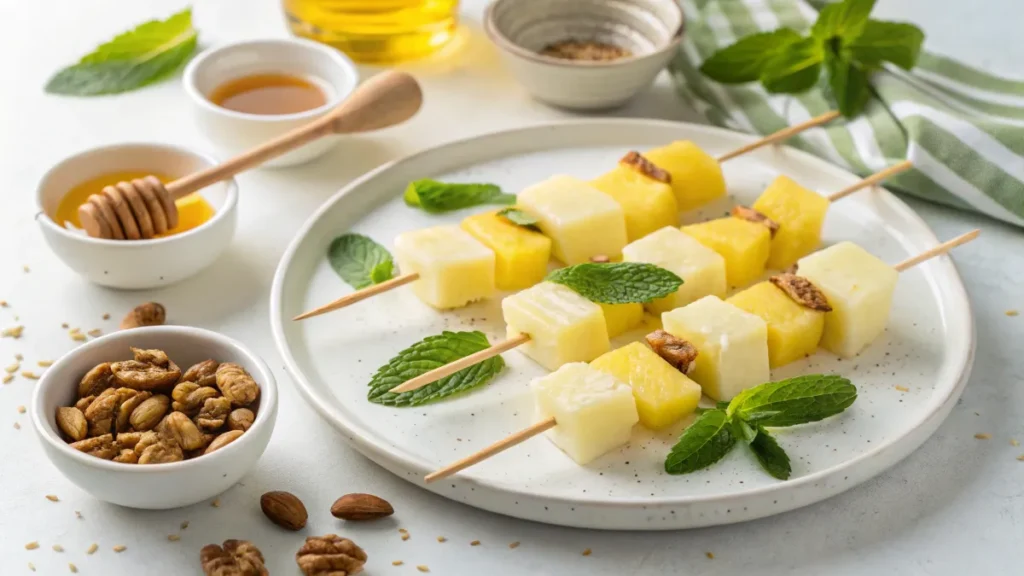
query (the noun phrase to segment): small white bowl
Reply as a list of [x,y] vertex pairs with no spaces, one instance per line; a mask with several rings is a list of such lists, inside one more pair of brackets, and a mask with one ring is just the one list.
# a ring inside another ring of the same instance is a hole
[[[228,44],[205,51],[191,61],[184,71],[183,82],[185,90],[191,100],[195,118],[201,131],[226,156],[234,156],[320,118],[348,97],[358,84],[358,72],[350,59],[335,48],[304,39],[291,38],[244,41]],[[301,77],[318,85],[326,93],[327,101],[323,106],[300,113],[276,115],[263,115],[243,113],[218,106],[208,98],[211,93],[226,82],[257,74],[283,74]],[[337,142],[338,136],[326,136],[263,164],[268,167],[281,167],[305,163],[321,155]]]
[[[677,0],[497,0],[487,7],[484,24],[487,35],[500,49],[513,74],[536,99],[559,107],[581,110],[601,110],[621,105],[650,85],[675,54],[683,35],[685,17]],[[544,56],[538,53],[552,43],[571,39],[602,41],[630,50],[633,56],[609,61],[577,61]]]
[[161,144],[130,143],[97,148],[74,155],[60,162],[44,175],[37,188],[37,203],[39,210],[36,219],[50,248],[68,267],[96,284],[120,289],[145,289],[166,286],[194,275],[214,262],[230,243],[236,227],[237,185],[232,178],[199,191],[215,210],[213,217],[196,228],[171,236],[146,240],[108,240],[89,237],[83,230],[70,230],[54,219],[58,207],[65,194],[76,185],[93,178],[120,171],[139,171],[176,177],[199,171],[215,164],[215,159],[182,148]]
[[[160,326],[119,331],[96,339],[69,352],[46,371],[36,387],[31,406],[31,417],[46,455],[68,480],[100,500],[127,507],[143,509],[166,509],[186,506],[212,498],[230,488],[252,469],[268,445],[276,420],[278,404],[276,384],[272,373],[262,360],[239,342],[211,331],[192,327]],[[252,427],[235,441],[211,454],[180,462],[148,465],[124,464],[91,456],[70,447],[61,437],[54,420],[57,407],[74,405],[79,381],[87,371],[101,362],[131,358],[129,346],[162,349],[182,369],[206,359],[237,363],[249,372],[261,387]]]

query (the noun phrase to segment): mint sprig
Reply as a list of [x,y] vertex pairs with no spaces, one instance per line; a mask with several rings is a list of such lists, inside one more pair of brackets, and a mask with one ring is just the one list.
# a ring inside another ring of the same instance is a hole
[[350,233],[335,238],[328,247],[327,256],[331,266],[344,281],[357,290],[391,279],[394,273],[394,260],[388,250],[370,238],[360,234]]
[[539,220],[535,217],[517,208],[510,208],[503,209],[497,213],[498,216],[503,217],[510,222],[516,225],[536,231],[539,231]]
[[481,331],[455,332],[446,331],[439,335],[430,336],[401,351],[376,372],[369,383],[368,400],[375,403],[395,407],[417,406],[444,398],[482,386],[496,376],[506,366],[501,356],[490,358],[416,390],[394,395],[388,391],[417,376],[489,347],[490,343]]
[[447,183],[429,179],[422,179],[410,183],[404,194],[404,201],[408,206],[420,208],[429,213],[443,213],[480,205],[493,204],[513,204],[516,200],[516,195],[504,193],[500,187],[494,184],[454,183]]
[[670,474],[685,474],[708,467],[723,458],[732,448],[735,442],[730,425],[729,419],[723,410],[706,410],[696,421],[686,429],[675,446],[671,450],[665,462],[665,471]]
[[547,276],[546,280],[564,285],[591,301],[606,304],[642,303],[667,296],[678,290],[683,281],[678,275],[650,263],[630,262],[619,263],[585,263],[554,270]]
[[876,0],[844,0],[823,7],[808,36],[802,36],[791,29],[783,28],[770,32],[750,35],[716,52],[701,65],[701,72],[718,82],[732,84],[760,81],[770,93],[801,93],[815,86],[824,71],[828,79],[827,83],[840,111],[846,117],[854,117],[862,111],[872,93],[869,82],[871,74],[887,62],[908,70],[915,66],[924,40],[924,33],[912,24],[874,20],[869,18]]
[[749,444],[751,450],[765,471],[777,479],[785,480],[790,477],[792,470],[789,457],[773,437],[762,427],[757,429],[756,435]]
[[731,401],[727,411],[730,417],[737,417],[752,424],[771,427],[783,427],[814,422],[842,412],[856,400],[857,388],[847,379],[837,375],[808,375],[760,385],[742,392]]

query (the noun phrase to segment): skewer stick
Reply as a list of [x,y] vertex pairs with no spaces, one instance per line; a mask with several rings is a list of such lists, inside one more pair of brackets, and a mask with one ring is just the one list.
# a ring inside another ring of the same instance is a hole
[[327,304],[294,317],[293,321],[302,320],[342,308],[387,291],[412,282],[419,278],[419,273],[411,273],[401,275],[381,283],[356,291]]
[[890,177],[908,170],[913,167],[912,161],[906,160],[869,176],[850,186],[834,193],[827,197],[830,202],[834,202],[862,189],[872,186]]
[[831,111],[810,119],[802,123],[780,130],[761,139],[718,157],[717,160],[720,163],[744,154],[770,144],[787,139],[803,131],[829,122],[836,118],[841,114],[837,111]]
[[901,272],[917,265],[937,256],[945,254],[956,247],[971,241],[978,237],[980,233],[980,228],[974,230],[942,243],[926,251],[905,260],[893,266],[896,271]]
[[417,376],[388,391],[395,394],[418,389],[451,375],[461,370],[498,355],[530,341],[531,337],[527,334],[519,334],[519,335],[440,367]]
[[549,418],[534,424],[499,441],[469,456],[425,476],[424,481],[428,484],[448,477],[523,442],[528,439],[538,435],[556,426],[557,422],[553,416]]

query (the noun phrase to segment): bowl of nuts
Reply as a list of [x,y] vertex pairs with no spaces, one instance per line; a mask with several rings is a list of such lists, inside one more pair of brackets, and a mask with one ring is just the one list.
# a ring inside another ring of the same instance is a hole
[[71,351],[48,369],[36,388],[32,404],[32,420],[48,458],[71,481],[100,500],[132,508],[165,509],[190,505],[211,498],[229,488],[253,468],[268,444],[277,415],[277,391],[273,375],[262,360],[237,341],[208,330],[178,326],[156,326],[119,331],[99,338]]

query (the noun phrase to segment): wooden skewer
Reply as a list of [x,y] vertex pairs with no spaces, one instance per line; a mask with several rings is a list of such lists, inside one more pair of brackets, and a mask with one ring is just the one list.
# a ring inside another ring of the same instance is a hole
[[417,376],[388,391],[395,394],[418,389],[451,375],[461,370],[498,355],[530,341],[531,337],[527,334],[519,334],[519,335],[440,367]]
[[407,273],[349,294],[320,307],[306,312],[294,317],[292,321],[297,321],[316,316],[335,310],[346,307],[355,303],[406,284],[413,282],[419,278],[419,273]]
[[553,416],[549,418],[534,424],[499,441],[467,457],[457,461],[426,476],[423,480],[428,484],[448,477],[510,448],[515,446],[556,426],[557,422]]
[[975,239],[980,235],[980,228],[974,230],[942,243],[926,251],[905,260],[893,266],[894,269],[901,272],[937,256],[945,254],[955,247],[962,245]]
[[912,161],[906,160],[885,169],[867,177],[852,185],[836,192],[827,197],[829,201],[834,202],[862,189],[872,186],[895,175],[906,171],[913,167]]
[[799,124],[780,130],[765,137],[735,150],[720,156],[717,159],[720,163],[773,143],[790,138],[792,136],[811,128],[830,122],[841,115],[838,111],[830,111]]

